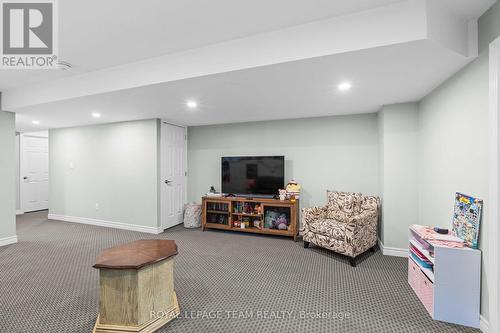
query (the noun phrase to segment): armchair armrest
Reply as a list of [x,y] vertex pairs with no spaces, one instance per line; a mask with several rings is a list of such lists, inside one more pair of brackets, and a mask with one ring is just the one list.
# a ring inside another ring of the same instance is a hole
[[301,218],[302,224],[302,230],[304,230],[309,229],[309,225],[318,221],[319,220],[325,219],[327,215],[327,207],[325,206],[318,206],[320,207],[315,207],[303,208],[302,211],[302,220]]
[[353,253],[352,256],[354,257],[359,254],[376,245],[377,241],[378,210],[365,210],[359,214],[348,218],[347,220],[346,233],[346,241],[351,244]]
[[[358,214],[346,218],[345,222],[350,225],[354,226],[356,228],[360,228],[368,226],[375,227],[376,227],[378,218],[378,212],[373,210],[369,210],[371,211],[364,211]],[[375,222],[374,224],[372,223]]]

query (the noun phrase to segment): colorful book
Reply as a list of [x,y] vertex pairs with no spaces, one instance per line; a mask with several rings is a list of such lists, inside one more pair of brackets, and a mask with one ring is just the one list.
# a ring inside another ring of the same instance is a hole
[[483,201],[479,199],[463,194],[457,192],[455,198],[455,202],[453,218],[453,226],[452,231],[453,235],[463,240],[467,246],[474,249],[478,248],[479,229],[480,225],[482,211]]

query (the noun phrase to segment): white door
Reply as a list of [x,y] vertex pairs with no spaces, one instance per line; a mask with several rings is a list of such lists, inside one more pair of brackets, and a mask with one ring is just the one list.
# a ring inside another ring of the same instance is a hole
[[20,152],[21,210],[26,212],[49,209],[49,152],[48,137],[41,134],[22,134],[20,138]]
[[169,228],[178,224],[182,223],[183,215],[183,208],[187,198],[187,133],[186,128],[166,123],[162,121],[161,130],[161,177],[160,181],[161,193],[161,225],[163,229]]

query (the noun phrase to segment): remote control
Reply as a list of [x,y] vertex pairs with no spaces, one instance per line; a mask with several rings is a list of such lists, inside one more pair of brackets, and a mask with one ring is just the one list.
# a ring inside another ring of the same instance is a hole
[[440,234],[448,234],[449,232],[449,230],[445,228],[435,227],[434,226],[434,231]]

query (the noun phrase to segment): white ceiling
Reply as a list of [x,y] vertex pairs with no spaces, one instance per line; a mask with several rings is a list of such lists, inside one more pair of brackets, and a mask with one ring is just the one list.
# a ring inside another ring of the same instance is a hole
[[[138,119],[159,118],[186,125],[201,125],[279,119],[376,112],[381,105],[419,100],[464,64],[464,58],[430,41],[420,41],[402,44],[293,62],[195,78],[73,99],[20,109],[17,113],[18,130],[28,131],[40,128],[54,128]],[[352,81],[353,87],[349,93],[339,93],[336,87],[338,83],[345,80]],[[198,110],[188,110],[184,103],[190,99],[195,99],[199,105]],[[93,112],[102,113],[102,118],[97,120],[89,116]],[[32,126],[31,121],[35,119],[41,121],[41,126]]]
[[[29,70],[1,70],[0,75],[0,91],[11,88],[110,67],[221,42],[337,16],[358,12],[406,0],[212,0],[208,1],[190,0],[65,0],[59,2],[59,58],[70,63],[75,67],[71,71]],[[431,0],[443,2],[451,9],[468,19],[478,17],[497,0]]]
[[214,0],[207,1],[189,0],[65,0],[59,2],[59,54],[61,59],[72,64],[75,68],[69,72],[44,70],[32,70],[24,71],[8,70],[0,72],[0,90],[104,68],[120,65],[166,54],[199,47],[318,20],[360,11],[401,1],[397,0]]
[[[498,0],[438,0],[446,6],[466,19],[471,19],[480,17],[483,13],[493,5]],[[437,1],[433,0],[431,1]]]
[[[61,18],[61,39],[62,43],[61,54],[63,59],[67,59],[78,67],[93,70],[127,63],[161,55],[199,47],[301,24],[334,16],[342,15],[396,2],[399,0],[258,0],[212,0],[208,1],[192,0],[84,0],[65,0],[60,2]],[[86,41],[82,46],[80,41]]]
[[[418,35],[410,42],[385,43],[383,47],[364,45],[356,51],[229,72],[174,81],[105,93],[16,108],[18,130],[23,131],[150,118],[161,118],[187,125],[197,125],[374,112],[384,104],[419,100],[472,59],[451,50],[444,43]],[[72,80],[79,80],[78,74],[97,71],[115,66],[131,64],[142,59],[147,59],[235,39],[333,17],[341,17],[342,22],[357,22],[352,18],[359,12],[377,7],[387,9],[386,13],[399,17],[398,12],[383,6],[397,3],[425,9],[425,0],[216,0],[209,1],[189,0],[145,0],[141,1],[121,0],[60,0],[60,58],[71,63],[75,69],[68,71],[54,71],[34,70],[26,71],[0,70],[0,90],[4,91],[14,87],[25,87],[25,92],[32,91],[29,83],[40,82],[43,87],[47,81],[66,76],[73,76]],[[478,17],[497,0],[427,0],[438,1],[465,22]],[[351,25],[355,38],[350,37],[349,31],[340,31],[348,46],[361,41],[368,31]],[[377,10],[363,13],[358,19],[376,24],[381,20]],[[341,94],[334,87],[342,80],[352,81],[354,86],[349,93]],[[185,101],[192,98],[197,100],[200,106],[196,111],[186,110]],[[90,118],[90,112],[99,112],[103,115],[101,119]],[[310,38],[322,43],[314,30]],[[40,127],[32,125],[31,120],[41,121]],[[453,34],[442,38],[456,38]],[[20,99],[26,94],[17,94]]]

